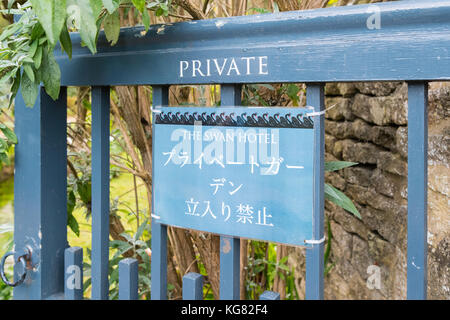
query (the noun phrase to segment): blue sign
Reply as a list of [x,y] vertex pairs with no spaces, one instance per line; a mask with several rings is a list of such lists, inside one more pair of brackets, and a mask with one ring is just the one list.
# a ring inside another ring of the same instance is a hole
[[313,153],[314,139],[312,118],[307,115],[311,110],[303,108],[280,108],[224,107],[218,108],[196,107],[164,107],[154,110],[153,197],[153,218],[164,224],[231,236],[269,241],[294,245],[305,245],[305,240],[312,240],[313,218]]

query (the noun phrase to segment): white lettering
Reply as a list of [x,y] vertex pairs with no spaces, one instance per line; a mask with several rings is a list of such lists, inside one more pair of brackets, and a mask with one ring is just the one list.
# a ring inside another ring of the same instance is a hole
[[246,75],[250,75],[251,74],[250,67],[250,60],[255,60],[255,57],[243,57],[240,59],[245,60],[246,60]]
[[207,76],[208,76],[212,75],[210,73],[210,59],[205,60],[207,61]]
[[[183,71],[188,69],[189,65],[188,61],[180,61],[180,76],[182,79],[183,75]],[[182,66],[185,65],[184,67]]]
[[236,64],[236,62],[234,58],[232,58],[230,65],[229,70],[227,74],[229,76],[231,72],[231,70],[235,70],[236,74],[239,75],[240,75],[240,73]]
[[228,59],[226,57],[223,62],[222,66],[220,69],[217,61],[217,59],[213,59],[214,63],[215,63],[216,69],[219,75],[220,76],[221,76],[224,69],[226,63]]
[[205,76],[201,71],[200,69],[201,65],[201,61],[199,60],[193,60],[192,63],[192,77],[196,77],[196,72],[197,70],[199,74],[204,77]]
[[[266,75],[268,74],[267,67],[267,56],[263,56],[259,57],[259,74],[262,75]],[[264,72],[263,70],[263,66],[264,67],[266,68]],[[263,63],[263,58],[265,61],[265,63]]]
[[269,75],[268,64],[268,56],[253,56],[249,57],[214,58],[189,60],[179,60],[179,77],[181,78],[186,77],[186,74],[190,75],[194,78],[199,77],[224,76],[236,76],[257,74],[260,75]]

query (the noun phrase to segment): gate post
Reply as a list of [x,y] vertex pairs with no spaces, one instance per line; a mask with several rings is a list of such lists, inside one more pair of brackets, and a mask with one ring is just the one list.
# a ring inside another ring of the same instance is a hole
[[[221,300],[239,300],[240,296],[240,239],[226,236],[220,236],[220,291],[219,295]],[[221,106],[237,106],[241,104],[241,84],[225,84],[221,86]]]
[[[155,206],[153,202],[155,186],[153,186],[152,201],[151,240],[152,255],[151,264],[151,300],[167,300],[167,226],[162,224],[157,221],[158,217],[158,213],[153,211]],[[169,86],[152,86],[153,94],[153,100],[152,105],[156,107],[167,106],[169,101]],[[154,128],[155,120],[153,114],[152,119],[153,123],[152,128],[152,146],[155,147],[155,132]],[[154,176],[154,166],[152,166],[152,179]]]
[[407,232],[407,298],[410,300],[423,300],[427,299],[427,253],[428,249],[427,236],[427,185],[428,173],[427,169],[428,145],[428,82],[408,82],[408,203]]
[[15,251],[18,253],[28,247],[32,250],[32,260],[33,270],[29,270],[25,282],[14,288],[14,299],[33,299],[64,298],[64,251],[68,247],[67,240],[67,150],[66,127],[66,88],[62,86],[59,98],[56,102],[45,93],[44,89],[40,87],[40,92],[33,108],[26,107],[21,94],[18,94],[15,103],[15,129],[18,139],[18,143],[15,148],[14,207],[15,211],[14,226],[14,235]]
[[[314,197],[313,208],[314,212],[313,219],[313,239],[319,243],[312,244],[312,248],[307,248],[306,253],[306,291],[305,295],[307,300],[323,300],[324,282],[324,242],[322,241],[324,236],[324,156],[325,144],[324,115],[314,116]],[[307,85],[307,104],[314,107],[314,112],[320,113],[324,111],[324,84],[320,83],[318,84],[311,84]]]
[[92,184],[92,234],[91,273],[92,283],[91,298],[94,300],[108,300],[109,290],[109,281],[108,277],[109,263],[109,216],[110,212],[109,193],[110,186],[109,179],[110,156],[109,147],[110,143],[109,139],[110,135],[110,89],[107,85],[102,87],[92,87]]

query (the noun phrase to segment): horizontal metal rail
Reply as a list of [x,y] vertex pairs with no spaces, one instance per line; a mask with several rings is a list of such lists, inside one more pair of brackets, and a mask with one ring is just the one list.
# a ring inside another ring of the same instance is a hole
[[[450,0],[421,1],[413,0],[312,10],[216,19],[151,26],[146,35],[141,27],[122,29],[118,43],[111,48],[103,33],[99,36],[98,53],[93,56],[86,47],[81,47],[79,34],[72,34],[74,44],[73,57],[71,61],[57,49],[57,59],[62,69],[62,84],[67,86],[144,84],[155,85],[225,83],[312,82],[404,80],[450,80]],[[199,67],[201,72],[192,73],[192,67],[180,77],[180,68],[186,67],[186,62]],[[234,59],[239,73],[228,68]],[[224,65],[225,70],[217,72]]]

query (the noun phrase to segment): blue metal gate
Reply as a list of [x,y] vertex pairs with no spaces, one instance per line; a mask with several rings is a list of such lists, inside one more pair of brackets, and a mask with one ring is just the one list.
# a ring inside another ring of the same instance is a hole
[[[66,86],[92,86],[92,299],[108,299],[109,201],[109,94],[111,85],[151,85],[153,89],[153,106],[168,106],[168,86],[179,84],[221,84],[221,106],[240,106],[241,85],[247,83],[268,83],[303,82],[307,84],[307,103],[320,113],[324,111],[324,83],[329,82],[374,81],[408,81],[408,207],[407,298],[412,299],[425,299],[427,295],[427,99],[428,81],[450,80],[450,0],[405,1],[377,4],[375,13],[366,5],[210,20],[153,26],[143,37],[141,28],[123,28],[118,44],[111,48],[104,35],[100,35],[97,55],[91,55],[86,47],[74,47],[72,61],[57,52],[57,59],[62,71],[62,90],[58,100],[54,101],[41,89],[35,108],[26,108],[20,94],[16,100],[16,130],[19,142],[16,148],[15,189],[15,227],[14,238],[17,260],[29,259],[34,268],[28,271],[27,279],[13,290],[15,299],[82,299],[82,287],[66,287],[67,266],[78,266],[82,273],[82,251],[77,248],[68,248],[67,237],[66,153]],[[307,250],[306,299],[323,299],[323,280],[324,194],[324,117],[314,117],[314,241]],[[167,299],[167,226],[152,220],[151,299]],[[221,248],[228,247],[220,252],[220,299],[239,299],[239,238],[221,236]],[[120,299],[137,299],[137,263],[129,258],[120,263]],[[196,274],[188,274],[183,279],[184,298],[201,299],[202,277]],[[225,72],[207,67],[226,59],[233,60],[240,71]],[[379,14],[380,25],[375,27],[368,22],[374,14]],[[276,294],[267,291],[261,299],[277,299]],[[80,44],[80,36],[72,33],[73,43]]]

